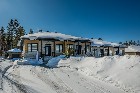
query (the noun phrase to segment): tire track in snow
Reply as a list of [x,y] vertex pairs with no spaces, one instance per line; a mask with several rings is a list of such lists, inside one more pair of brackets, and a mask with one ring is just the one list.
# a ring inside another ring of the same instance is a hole
[[[95,84],[97,83],[92,81],[92,82],[87,81],[84,77],[80,77],[79,73],[74,73],[76,72],[72,73],[74,75],[80,79],[81,81],[77,83],[79,83],[79,84],[87,89],[88,89],[92,92],[98,93],[91,88],[84,85],[86,84],[86,85],[89,85],[95,88],[95,90],[97,90],[102,93],[112,93],[110,91],[97,84]],[[71,75],[66,72],[61,68],[58,69],[63,73],[64,73],[69,76]],[[68,69],[70,68],[65,67]],[[83,84],[80,83],[82,82]],[[85,84],[84,84],[84,83],[85,83]]]
[[[50,76],[49,76],[47,72],[45,75],[41,74],[43,73],[42,70],[40,74],[39,70],[38,72],[34,66],[32,69],[31,67],[31,72],[34,74],[44,82],[48,85],[54,90],[58,93],[77,93],[67,85],[60,79],[59,79],[56,77],[55,77],[57,81],[52,80]],[[50,70],[51,69],[47,69],[47,71],[49,71],[53,74]]]
[[[2,80],[4,80],[7,84],[8,82],[8,84],[12,89],[11,88],[11,93],[33,93],[35,92],[31,92],[27,90],[26,86],[22,84],[19,76],[20,73],[18,69],[14,67],[13,69],[15,70],[13,72],[16,74],[7,73],[9,74],[5,75],[6,71],[11,67],[13,66],[11,65],[6,67],[5,67],[3,71],[2,69]],[[4,90],[3,91],[4,93]]]

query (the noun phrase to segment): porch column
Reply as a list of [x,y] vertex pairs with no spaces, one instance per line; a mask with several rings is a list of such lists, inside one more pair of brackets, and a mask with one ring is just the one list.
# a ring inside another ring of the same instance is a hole
[[42,56],[42,39],[41,41],[41,58]]
[[63,49],[64,47],[63,52],[66,53],[67,46],[67,42],[68,41],[64,40],[64,44]]
[[119,51],[120,53],[120,48],[118,46],[118,55],[120,54]]
[[85,55],[87,51],[86,41],[85,44]]
[[78,42],[78,46],[77,50],[78,48],[77,52],[78,56],[80,54],[79,49],[79,39]]
[[95,55],[95,51],[96,49],[94,47],[94,57]]
[[91,45],[91,41],[90,44],[90,53],[91,51],[91,47],[92,49]]
[[108,46],[107,56],[109,56],[109,48]]

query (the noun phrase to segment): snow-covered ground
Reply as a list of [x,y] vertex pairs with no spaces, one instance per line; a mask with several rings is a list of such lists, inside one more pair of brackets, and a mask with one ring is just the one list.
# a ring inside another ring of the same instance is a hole
[[[101,58],[87,57],[71,57],[67,59],[62,57],[57,57],[55,61],[55,59],[50,60],[48,64],[46,65],[50,67],[50,68],[38,66],[26,65],[15,65],[11,67],[6,71],[2,77],[3,78],[4,78],[2,83],[1,84],[3,89],[0,89],[0,93],[140,93],[140,56],[131,56],[125,55],[127,56],[110,56]],[[9,63],[4,62],[0,62],[1,68],[3,68],[6,66],[9,66]],[[2,69],[1,69],[0,72],[4,70]]]

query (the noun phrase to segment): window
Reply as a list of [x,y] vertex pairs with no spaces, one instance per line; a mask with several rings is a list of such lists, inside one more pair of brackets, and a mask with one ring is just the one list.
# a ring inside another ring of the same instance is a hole
[[57,44],[56,47],[56,53],[62,53],[63,51],[63,45],[61,44]]
[[73,49],[74,47],[74,45],[73,44],[69,44],[67,45],[68,49]]
[[29,44],[28,45],[28,52],[33,52],[38,51],[38,44],[36,43],[31,43]]
[[90,52],[90,46],[89,45],[85,46],[87,47],[87,52]]

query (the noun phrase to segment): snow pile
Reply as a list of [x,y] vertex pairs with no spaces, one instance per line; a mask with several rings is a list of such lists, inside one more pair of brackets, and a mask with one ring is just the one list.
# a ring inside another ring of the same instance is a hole
[[126,55],[128,56],[109,56],[101,58],[87,57],[79,59],[80,58],[72,58],[65,60],[61,60],[59,64],[58,62],[59,67],[61,65],[65,66],[66,65],[61,63],[65,63],[69,64],[70,68],[76,69],[79,73],[81,73],[86,76],[93,78],[93,77],[105,82],[110,83],[119,88],[125,91],[126,92],[132,93],[133,92],[140,92],[140,72],[140,57],[138,56],[130,56]]
[[15,48],[13,49],[7,51],[9,52],[23,52],[19,49]]
[[127,46],[129,47],[125,49],[125,52],[140,52],[140,46],[130,45],[132,46]]
[[61,55],[57,57],[55,57],[53,58],[48,61],[47,66],[50,67],[57,67],[59,61],[65,57],[65,55]]
[[38,60],[34,59],[17,59],[19,60],[15,60],[13,64],[14,65],[38,65],[43,64],[43,60],[41,59]]

